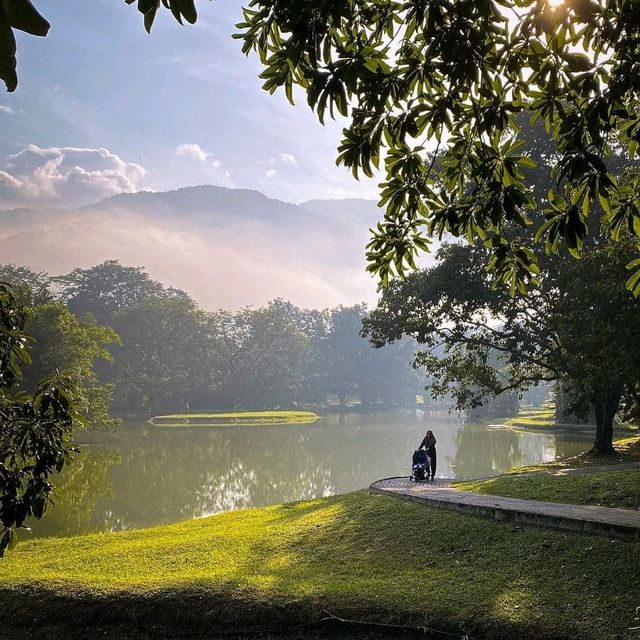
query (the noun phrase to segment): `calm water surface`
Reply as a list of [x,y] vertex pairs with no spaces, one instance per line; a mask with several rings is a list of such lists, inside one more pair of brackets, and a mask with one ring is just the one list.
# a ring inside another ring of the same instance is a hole
[[153,526],[235,509],[332,495],[364,488],[378,478],[408,474],[411,454],[430,427],[438,439],[438,477],[473,478],[504,472],[516,467],[576,454],[589,448],[592,439],[589,434],[532,433],[465,423],[419,411],[386,413],[330,415],[312,425],[159,428],[146,422],[126,422],[117,434],[81,433],[82,452],[58,481],[56,504],[42,521],[32,524],[35,536],[65,536],[97,531],[112,531]]

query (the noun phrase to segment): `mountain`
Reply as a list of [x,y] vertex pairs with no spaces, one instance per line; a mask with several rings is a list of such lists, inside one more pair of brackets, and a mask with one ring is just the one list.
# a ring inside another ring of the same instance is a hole
[[206,308],[236,308],[247,305],[260,305],[276,297],[286,298],[299,305],[317,308],[375,300],[376,283],[365,271],[364,248],[369,236],[369,228],[382,216],[374,201],[362,200],[315,200],[294,204],[270,198],[257,191],[204,185],[163,192],[142,192],[118,195],[75,210],[47,209],[17,209],[0,212],[0,262],[13,262],[57,274],[67,272],[76,267],[85,268],[114,257],[124,264],[145,266],[152,277],[172,286],[184,289]]
[[303,213],[297,205],[270,198],[258,191],[246,189],[233,189],[209,185],[193,186],[165,192],[143,192],[119,194],[82,208],[83,211],[119,212],[133,210],[140,214],[156,217],[169,217],[184,216],[212,224],[230,219],[268,220],[272,224],[293,222]]

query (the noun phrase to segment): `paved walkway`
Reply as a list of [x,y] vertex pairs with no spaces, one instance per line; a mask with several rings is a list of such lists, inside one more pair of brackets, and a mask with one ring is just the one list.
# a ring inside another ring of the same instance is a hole
[[[545,502],[481,494],[474,492],[457,490],[452,484],[453,480],[438,479],[434,482],[413,483],[405,477],[380,480],[371,484],[371,489],[380,493],[395,495],[401,498],[428,503],[433,506],[463,512],[472,513],[493,517],[498,520],[509,520],[524,524],[565,530],[580,531],[597,534],[640,540],[640,511],[604,507]],[[572,469],[563,469],[540,473],[546,475],[579,475],[601,471],[612,471],[640,467],[639,463],[603,467]]]

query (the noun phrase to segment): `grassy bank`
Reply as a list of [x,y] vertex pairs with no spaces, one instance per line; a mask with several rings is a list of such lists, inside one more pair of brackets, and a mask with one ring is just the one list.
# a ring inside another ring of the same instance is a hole
[[[330,612],[345,617],[436,628],[461,636],[468,631],[473,638],[590,638],[607,639],[631,637],[640,571],[640,544],[503,524],[473,516],[448,512],[386,496],[358,492],[319,500],[235,512],[153,529],[64,539],[46,539],[22,543],[0,565],[0,623],[7,637],[19,637],[21,619],[31,629],[46,628],[42,636],[73,637],[73,629],[100,629],[100,638],[146,637],[147,630],[167,629],[181,635],[201,631],[214,638],[214,630],[260,627],[274,628],[316,620]],[[307,630],[293,637],[314,637]]]
[[595,455],[588,451],[577,455],[541,464],[522,467],[517,468],[504,475],[520,475],[524,473],[528,473],[542,471],[560,471],[564,469],[599,466],[614,465],[632,462],[640,462],[640,436],[633,436],[614,440],[615,453],[606,456],[600,455]]
[[[567,429],[577,430],[582,429],[593,429],[594,425],[583,424],[557,423],[555,413],[555,405],[552,403],[548,403],[540,407],[532,407],[526,406],[520,408],[518,415],[504,420],[504,425],[510,427],[537,430],[558,429],[556,430]],[[616,423],[616,429],[624,431],[634,432],[638,432],[638,425],[626,423]]]
[[456,485],[458,489],[486,494],[553,502],[602,506],[630,509],[640,509],[640,469],[570,476],[556,475],[541,475],[525,476],[511,475],[483,481],[460,483]]
[[317,414],[307,411],[286,411],[269,411],[214,413],[190,413],[156,416],[150,420],[155,426],[168,427],[211,426],[246,425],[304,424],[315,423],[320,418]]
[[640,462],[640,437],[636,436],[615,441],[616,453],[610,456],[597,456],[587,453],[544,464],[519,468],[507,474],[490,479],[456,483],[456,488],[485,494],[573,504],[581,504],[631,509],[640,509],[640,469],[630,469],[610,472],[606,471],[581,475],[562,475],[564,469],[614,465],[622,463]]

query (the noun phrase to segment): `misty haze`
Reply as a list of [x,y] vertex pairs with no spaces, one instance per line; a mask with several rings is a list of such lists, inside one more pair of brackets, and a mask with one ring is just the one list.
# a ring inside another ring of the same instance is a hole
[[208,309],[261,305],[276,297],[286,298],[301,306],[320,307],[375,300],[376,280],[366,273],[364,251],[369,229],[378,220],[379,212],[373,200],[314,200],[295,205],[269,198],[256,191],[202,186],[157,193],[143,192],[119,195],[76,209],[19,208],[0,212],[0,251],[5,261],[26,264],[35,270],[59,274],[77,267],[86,268],[108,259],[117,259],[124,264],[146,267],[154,278],[186,291]]

